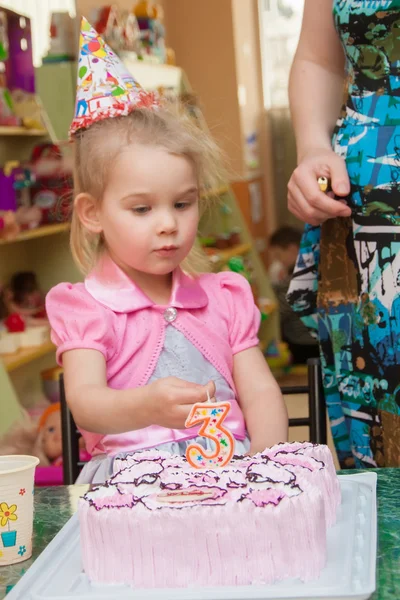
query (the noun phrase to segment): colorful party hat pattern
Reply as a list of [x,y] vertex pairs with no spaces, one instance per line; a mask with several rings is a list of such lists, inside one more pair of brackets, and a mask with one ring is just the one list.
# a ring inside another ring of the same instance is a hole
[[96,122],[108,118],[127,115],[134,110],[140,108],[146,108],[153,110],[160,106],[156,94],[145,91],[124,66],[120,59],[91,26],[87,20],[82,18],[78,67],[78,75],[75,114],[70,129],[70,136],[82,129],[86,129]]

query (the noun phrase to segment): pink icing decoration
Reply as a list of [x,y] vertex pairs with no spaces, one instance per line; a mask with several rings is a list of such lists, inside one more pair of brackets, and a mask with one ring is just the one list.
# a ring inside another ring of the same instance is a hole
[[135,501],[132,495],[126,494],[115,493],[111,496],[97,499],[95,503],[94,502],[95,508],[99,510],[105,507],[110,507],[108,506],[117,507],[131,507],[134,505]]
[[285,492],[279,490],[273,489],[268,489],[266,490],[252,490],[247,494],[243,496],[243,499],[247,499],[253,501],[254,505],[259,507],[263,507],[270,504],[278,505],[281,500],[286,496]]

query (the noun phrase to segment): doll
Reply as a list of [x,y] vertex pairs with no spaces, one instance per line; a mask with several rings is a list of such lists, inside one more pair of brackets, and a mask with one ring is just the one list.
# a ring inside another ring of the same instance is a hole
[[[14,425],[0,440],[0,455],[15,454],[26,454],[36,456],[40,459],[39,466],[62,466],[62,444],[61,411],[60,403],[55,403],[50,405],[45,409],[40,418],[38,423],[33,421],[29,415],[24,410],[22,420]],[[80,460],[84,461],[90,458],[84,447],[80,443]]]
[[46,319],[46,314],[44,304],[44,297],[39,287],[36,276],[33,272],[19,272],[12,276],[9,286],[3,292],[4,298],[4,302],[7,308],[8,314],[17,314],[26,319],[32,318],[35,319]]
[[48,461],[55,466],[58,466],[62,464],[62,439],[60,403],[56,403],[49,406],[43,413],[39,421],[38,430],[38,439],[40,439],[40,446]]

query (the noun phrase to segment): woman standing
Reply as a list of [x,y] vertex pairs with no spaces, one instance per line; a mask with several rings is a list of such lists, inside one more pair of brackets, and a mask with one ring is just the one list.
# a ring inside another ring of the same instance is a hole
[[[307,324],[316,330],[320,343],[325,394],[333,435],[341,467],[400,466],[400,0],[306,0],[301,36],[291,72],[290,99],[298,152],[298,165],[289,182],[289,209],[306,223],[297,264],[288,295],[289,301]],[[331,180],[333,194],[325,194],[319,189],[318,178],[322,176]],[[345,82],[345,101],[338,121],[343,94]]]

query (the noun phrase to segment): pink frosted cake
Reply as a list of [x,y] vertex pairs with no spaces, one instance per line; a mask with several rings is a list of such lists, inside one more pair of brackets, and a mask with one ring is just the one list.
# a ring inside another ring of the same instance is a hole
[[286,578],[299,578],[304,581],[317,578],[326,561],[326,529],[334,523],[340,499],[340,489],[330,451],[326,446],[317,446],[307,443],[279,444],[252,457],[236,457],[224,468],[212,470],[191,468],[184,457],[150,451],[134,454],[118,461],[118,472],[105,484],[89,492],[80,500],[79,511],[83,565],[90,581],[108,583],[127,583],[138,588],[193,587],[269,583]]

